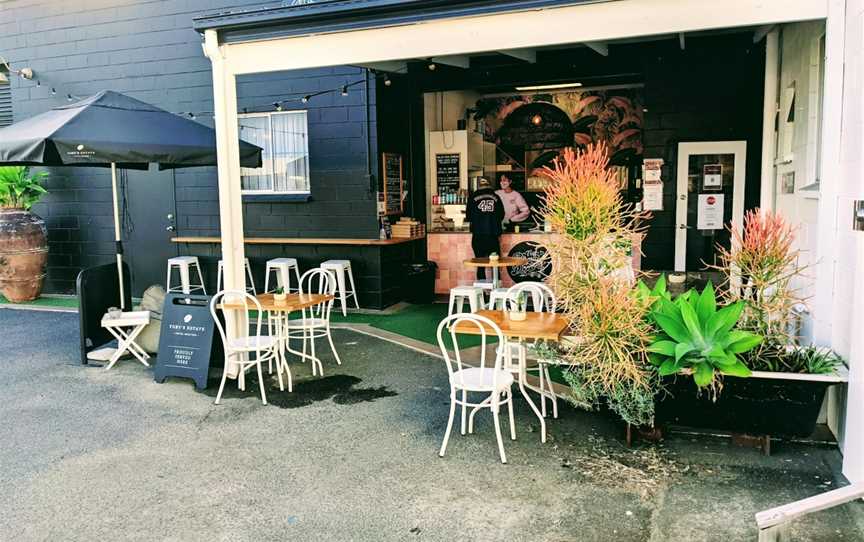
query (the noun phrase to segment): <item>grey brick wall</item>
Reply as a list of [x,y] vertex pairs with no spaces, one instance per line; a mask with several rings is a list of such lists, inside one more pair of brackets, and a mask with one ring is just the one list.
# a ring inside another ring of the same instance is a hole
[[[116,90],[174,112],[195,111],[198,121],[211,126],[213,109],[210,64],[201,51],[201,37],[191,29],[192,17],[205,12],[262,4],[257,2],[206,0],[117,0],[94,3],[33,0],[0,1],[0,53],[15,67],[30,66],[42,85],[16,79],[12,83],[13,111],[16,122],[66,102],[66,91],[83,97],[105,89]],[[270,202],[244,204],[246,235],[300,237],[377,237],[375,202],[367,172],[367,116],[363,85],[352,87],[347,98],[335,93],[314,98],[307,104],[298,103],[291,109],[308,109],[312,201],[304,203]],[[33,210],[45,218],[49,228],[49,273],[46,292],[74,292],[74,279],[81,267],[111,262],[113,253],[110,184],[108,170],[52,168],[47,187],[51,193]],[[247,76],[238,80],[238,105],[251,111],[291,94],[310,93],[363,79],[363,71],[352,66]],[[177,233],[181,235],[219,235],[217,179],[214,167],[178,170],[175,178]],[[377,170],[377,143],[374,111],[372,107],[369,126],[372,170]],[[370,79],[370,94],[374,103],[375,83]]]

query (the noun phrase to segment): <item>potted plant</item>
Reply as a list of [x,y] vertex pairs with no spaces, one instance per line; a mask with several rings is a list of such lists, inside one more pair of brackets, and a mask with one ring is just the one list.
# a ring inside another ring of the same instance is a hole
[[273,296],[275,304],[285,304],[287,301],[287,295],[285,291],[284,287],[280,286],[274,292]]
[[[726,306],[720,309],[710,284],[700,295],[691,290],[673,301],[661,284],[648,294],[645,285],[640,286],[640,294],[653,300],[651,315],[659,332],[649,348],[652,361],[664,378],[668,393],[658,399],[656,409],[658,422],[723,430],[754,435],[809,436],[814,430],[827,388],[846,379],[843,360],[829,349],[798,345],[793,331],[794,308],[802,302],[795,288],[802,278],[794,243],[794,229],[779,216],[756,209],[746,214],[743,232],[732,229],[732,248],[721,249],[722,267],[729,280],[723,301]],[[691,349],[695,344],[704,345],[702,349]],[[715,313],[711,315],[712,298]]]
[[44,172],[32,173],[28,167],[20,166],[2,166],[0,170],[0,293],[12,302],[24,302],[34,300],[40,295],[46,271],[47,255],[48,249],[45,223],[41,218],[30,212],[30,208],[47,192],[40,184],[49,175]]
[[508,300],[507,306],[509,319],[513,321],[524,321],[527,316],[527,293],[523,291],[517,294],[514,298]]

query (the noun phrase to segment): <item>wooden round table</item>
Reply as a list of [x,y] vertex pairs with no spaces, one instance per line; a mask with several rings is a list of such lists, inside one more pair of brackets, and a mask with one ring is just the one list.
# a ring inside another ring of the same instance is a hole
[[471,258],[463,262],[465,266],[478,268],[481,267],[485,268],[487,267],[492,268],[492,286],[493,290],[499,288],[499,269],[505,267],[523,266],[529,262],[526,258],[516,257],[501,257],[496,260],[491,260],[487,257],[483,258]]

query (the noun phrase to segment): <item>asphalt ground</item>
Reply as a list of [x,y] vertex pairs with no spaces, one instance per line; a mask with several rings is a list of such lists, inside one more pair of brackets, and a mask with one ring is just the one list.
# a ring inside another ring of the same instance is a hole
[[[342,541],[347,540],[739,541],[756,539],[754,512],[820,493],[844,483],[838,472],[840,457],[835,448],[778,443],[769,458],[721,439],[673,437],[660,444],[622,445],[622,426],[607,414],[582,412],[563,406],[559,420],[550,421],[550,442],[541,445],[536,422],[524,402],[516,402],[518,441],[504,440],[509,464],[499,464],[489,414],[478,415],[476,435],[462,436],[455,431],[444,459],[437,456],[448,413],[447,375],[442,360],[346,329],[334,332],[343,365],[324,355],[325,378],[313,378],[307,365],[294,362],[295,392],[282,392],[268,379],[270,406],[261,405],[250,382],[248,393],[237,392],[233,382],[221,406],[213,405],[214,387],[200,394],[189,381],[174,379],[156,385],[150,370],[133,360],[120,361],[113,370],[78,366],[77,314],[0,309],[0,540]],[[853,503],[806,517],[792,526],[792,541],[862,541],[862,503]]]

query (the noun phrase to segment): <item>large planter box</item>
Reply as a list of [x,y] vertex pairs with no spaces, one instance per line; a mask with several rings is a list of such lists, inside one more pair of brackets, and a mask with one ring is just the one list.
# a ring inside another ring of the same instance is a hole
[[727,376],[723,378],[723,387],[716,401],[712,401],[708,391],[698,392],[692,377],[681,375],[669,378],[665,383],[669,393],[657,398],[655,417],[657,425],[677,425],[755,435],[806,437],[813,434],[827,387],[847,380],[845,372],[831,375],[815,375],[763,372],[756,371],[750,378],[733,377]]

